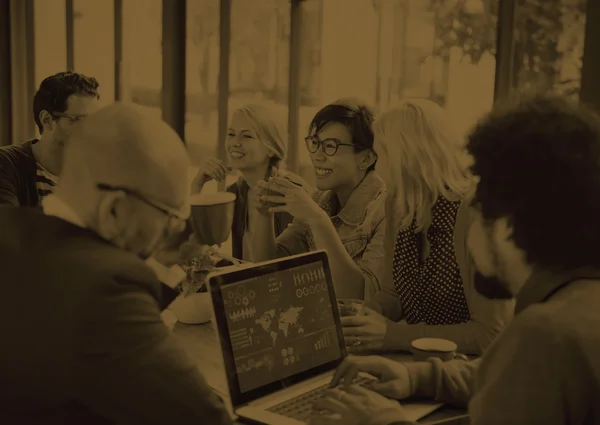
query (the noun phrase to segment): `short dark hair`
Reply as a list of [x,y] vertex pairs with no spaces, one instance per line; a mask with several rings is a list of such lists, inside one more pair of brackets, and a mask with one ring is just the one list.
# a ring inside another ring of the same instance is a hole
[[508,219],[513,228],[512,238],[515,244],[524,251],[530,264],[551,268],[572,269],[589,266],[600,266],[598,251],[600,244],[600,117],[593,111],[561,97],[537,95],[497,108],[481,120],[470,134],[467,148],[474,160],[471,170],[479,179],[473,203],[481,209],[484,220],[493,220],[503,217]]
[[86,76],[80,73],[72,72],[60,72],[44,79],[34,96],[33,103],[33,108],[34,120],[41,134],[43,131],[43,126],[40,120],[40,113],[45,110],[52,114],[57,112],[61,113],[66,111],[68,98],[74,94],[84,95],[99,98],[98,88],[99,84],[95,78]]
[[[325,106],[319,110],[313,118],[309,126],[309,134],[315,134],[321,131],[324,127],[333,122],[343,124],[351,134],[355,152],[374,149],[374,135],[373,130],[374,112],[363,100],[352,98],[344,98]],[[370,171],[375,168],[375,163],[369,167],[367,171]]]

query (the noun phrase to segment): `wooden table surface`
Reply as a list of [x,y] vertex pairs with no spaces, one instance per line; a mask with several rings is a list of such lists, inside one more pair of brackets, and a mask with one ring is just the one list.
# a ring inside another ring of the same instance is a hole
[[[227,402],[229,398],[221,353],[216,334],[212,322],[202,325],[187,325],[177,322],[173,328],[173,332],[177,338],[182,347],[192,359],[196,360],[199,369],[202,373],[210,386]],[[419,423],[430,425],[444,424],[445,425],[469,425],[468,413],[464,410],[444,406],[444,407],[422,419]],[[410,361],[410,356],[406,356],[406,361]]]

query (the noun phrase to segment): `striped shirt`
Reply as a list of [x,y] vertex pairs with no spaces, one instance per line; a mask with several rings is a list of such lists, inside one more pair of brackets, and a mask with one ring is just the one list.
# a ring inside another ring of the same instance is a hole
[[36,173],[36,186],[40,200],[40,203],[44,197],[52,193],[58,184],[58,177],[54,175],[47,170],[38,162],[36,164],[37,168]]

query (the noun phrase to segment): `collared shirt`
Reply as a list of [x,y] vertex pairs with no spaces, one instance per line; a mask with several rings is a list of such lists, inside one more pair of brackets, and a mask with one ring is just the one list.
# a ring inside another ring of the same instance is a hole
[[55,175],[50,172],[45,168],[38,162],[36,164],[36,185],[38,193],[39,199],[43,201],[45,197],[53,193],[59,183],[59,178]]
[[[361,269],[365,277],[365,296],[369,296],[381,289],[379,274],[384,255],[385,213],[385,197],[386,189],[383,180],[374,172],[369,172],[351,194],[344,207],[340,210],[337,197],[333,191],[315,191],[313,199],[330,217],[339,237],[347,251]],[[310,251],[316,248],[310,227],[295,220],[288,227],[277,239],[278,250],[285,255],[292,255]]]
[[474,396],[469,405],[472,424],[521,424],[536,425],[581,424],[600,424],[600,315],[597,310],[600,303],[600,270],[589,268],[570,271],[536,270],[517,295],[516,316],[493,343],[483,357],[474,383]]
[[[42,208],[45,215],[50,216],[54,216],[81,228],[87,227],[83,221],[74,210],[74,209],[55,194],[49,194],[42,201]],[[158,262],[154,257],[150,257],[145,261],[146,265],[154,271],[158,279],[166,285],[172,288],[176,286],[186,277],[186,273],[177,265],[168,267]]]
[[83,228],[87,227],[84,222],[73,209],[73,208],[56,195],[54,194],[49,194],[43,199],[41,204],[44,214],[48,216],[54,216],[70,223],[76,226]]
[[434,397],[439,401],[456,405],[469,404],[470,423],[474,425],[526,424],[531,425],[600,425],[600,322],[598,308],[600,301],[600,269],[583,268],[571,271],[536,270],[518,293],[515,318],[496,339],[480,359],[468,362],[457,360],[444,363],[437,359],[429,359],[430,365],[419,363],[407,364],[416,395]]

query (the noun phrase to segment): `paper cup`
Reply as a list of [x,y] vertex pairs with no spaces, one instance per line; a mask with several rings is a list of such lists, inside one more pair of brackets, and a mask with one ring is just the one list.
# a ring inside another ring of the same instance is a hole
[[192,196],[190,200],[191,208],[191,212],[190,219],[192,228],[199,243],[210,246],[223,244],[228,238],[231,230],[234,212],[234,203],[236,198],[235,194],[228,192],[216,192],[218,193],[204,194],[200,193]]

